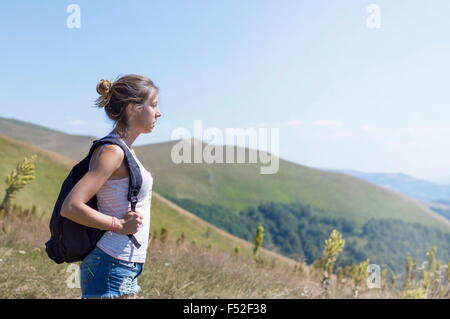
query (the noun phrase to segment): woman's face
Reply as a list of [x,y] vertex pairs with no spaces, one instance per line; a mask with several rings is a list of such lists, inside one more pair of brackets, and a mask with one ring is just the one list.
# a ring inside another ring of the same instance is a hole
[[136,107],[135,112],[133,116],[133,120],[129,122],[138,127],[141,132],[146,133],[150,133],[156,125],[156,119],[162,115],[159,111],[158,106],[158,95],[154,96],[150,96],[146,102],[142,105]]

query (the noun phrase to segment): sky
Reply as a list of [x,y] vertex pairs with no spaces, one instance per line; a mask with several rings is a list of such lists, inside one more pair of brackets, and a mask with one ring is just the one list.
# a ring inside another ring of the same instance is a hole
[[[446,0],[422,1],[413,0],[381,1],[270,0],[110,1],[48,1],[4,1],[0,6],[0,59],[2,74],[0,78],[0,117],[20,119],[71,134],[105,136],[113,127],[102,109],[95,108],[96,84],[101,78],[113,80],[120,75],[135,73],[150,77],[160,89],[159,106],[162,115],[151,134],[141,134],[134,146],[171,140],[173,131],[183,127],[193,132],[194,120],[201,120],[204,128],[279,128],[278,154],[281,158],[312,167],[328,169],[351,169],[369,172],[400,172],[421,178],[450,175],[450,35],[450,2]],[[79,7],[79,27],[70,28],[75,12],[67,9],[72,3]]]

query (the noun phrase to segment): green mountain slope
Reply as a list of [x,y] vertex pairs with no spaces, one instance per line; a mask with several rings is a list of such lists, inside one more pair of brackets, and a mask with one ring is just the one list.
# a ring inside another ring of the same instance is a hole
[[[68,134],[27,122],[14,119],[4,118],[0,117],[0,135],[7,136],[19,141],[38,146],[44,149],[56,152],[76,161],[82,160],[86,152],[86,145],[89,145],[96,138],[91,136],[73,135]],[[66,146],[70,144],[70,148]]]
[[[408,222],[417,222],[424,225],[437,227],[448,232],[450,228],[450,222],[420,202],[395,192],[351,176],[339,173],[319,170],[281,159],[279,163],[280,167],[277,174],[269,175],[260,175],[260,167],[265,165],[260,163],[250,164],[207,164],[203,163],[183,164],[175,164],[171,159],[171,150],[177,141],[166,142],[134,147],[139,158],[155,179],[154,188],[163,196],[181,199],[191,199],[207,205],[214,204],[237,210],[242,210],[269,201],[284,203],[297,201],[333,212],[333,217],[342,217],[356,222],[361,225],[371,218],[385,218],[398,219]],[[7,133],[11,135],[21,135],[12,131],[27,131],[26,139],[32,139],[28,136],[38,136],[42,140],[53,140],[49,149],[79,161],[86,153],[86,147],[97,137],[87,137],[71,135],[46,129],[36,125],[4,118],[0,125],[0,131],[5,131],[4,126],[6,122],[13,126]],[[198,140],[193,147],[205,147]],[[255,151],[246,149],[246,153]],[[71,148],[66,147],[70,141]],[[192,140],[184,140],[186,144]]]
[[[152,173],[156,181],[158,191],[164,195],[181,199],[191,199],[204,204],[215,204],[234,209],[240,210],[270,201],[285,203],[297,201],[333,212],[333,217],[341,217],[352,220],[360,224],[371,218],[381,218],[398,219],[408,222],[417,222],[424,225],[433,226],[446,230],[450,229],[444,219],[429,209],[418,201],[389,190],[347,175],[315,169],[280,159],[278,173],[271,175],[260,174],[261,163],[240,164],[236,163],[226,164],[175,164],[171,159],[171,150],[176,141],[135,147],[136,153],[143,163]],[[201,147],[199,142],[191,143],[193,147]],[[188,139],[183,143],[190,143]]]

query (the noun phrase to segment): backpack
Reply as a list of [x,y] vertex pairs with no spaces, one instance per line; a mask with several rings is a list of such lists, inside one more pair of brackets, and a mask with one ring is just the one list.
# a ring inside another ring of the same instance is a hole
[[[131,211],[134,211],[138,200],[138,196],[142,183],[142,177],[139,166],[136,162],[133,156],[127,147],[120,139],[115,136],[110,135],[94,141],[87,156],[73,167],[62,184],[60,192],[55,204],[49,224],[51,235],[50,239],[45,243],[47,256],[58,264],[65,262],[69,263],[83,260],[96,246],[97,243],[106,231],[82,225],[61,216],[60,212],[63,202],[71,190],[82,177],[88,172],[90,160],[96,147],[107,143],[119,145],[123,149],[129,172],[129,180],[128,199],[131,203]],[[86,204],[92,208],[98,210],[97,203],[97,198],[95,194]],[[129,234],[128,236],[134,245],[138,248],[141,246],[133,235]]]

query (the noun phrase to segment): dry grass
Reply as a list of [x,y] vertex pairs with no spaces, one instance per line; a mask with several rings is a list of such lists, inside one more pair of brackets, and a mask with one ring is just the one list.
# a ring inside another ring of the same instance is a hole
[[[138,280],[142,290],[138,298],[245,298],[324,298],[320,282],[320,274],[308,266],[301,271],[289,266],[273,264],[265,258],[261,263],[237,254],[232,255],[210,248],[197,246],[187,239],[184,243],[178,244],[170,238],[165,243],[158,239],[150,242],[147,260],[142,274]],[[79,298],[81,293],[80,288],[69,288],[67,282],[78,263],[57,265],[47,257],[43,246],[49,235],[47,223],[35,218],[22,219],[18,218],[4,217],[0,223],[0,298]],[[343,284],[337,285],[335,280],[331,286],[328,298],[352,298],[351,287]],[[371,289],[361,292],[359,298],[398,298],[398,294],[386,289]]]

